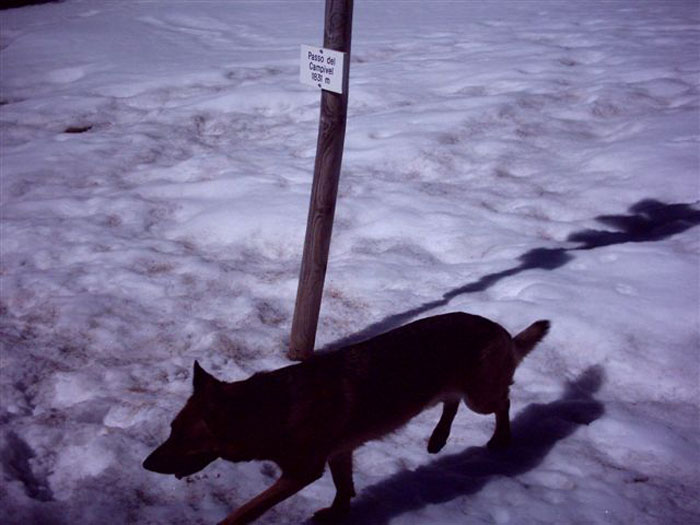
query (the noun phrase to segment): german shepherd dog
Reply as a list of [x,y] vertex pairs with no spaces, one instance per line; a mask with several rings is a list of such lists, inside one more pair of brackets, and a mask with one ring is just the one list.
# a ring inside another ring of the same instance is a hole
[[271,460],[280,467],[282,474],[275,484],[230,514],[221,524],[234,525],[250,523],[272,507],[321,477],[327,462],[337,491],[331,506],[317,512],[313,518],[319,521],[335,521],[350,509],[350,499],[355,495],[352,474],[352,453],[355,448],[402,426],[423,410],[439,402],[443,403],[442,414],[428,441],[427,450],[436,454],[445,444],[461,399],[478,414],[495,414],[495,430],[487,445],[492,448],[505,447],[510,441],[509,390],[516,367],[549,330],[549,321],[538,321],[513,338],[499,325],[482,317],[461,313],[451,313],[422,319],[362,342],[333,351],[317,353],[304,362],[268,372],[257,373],[246,380],[229,383],[218,381],[194,362],[193,394],[171,424],[171,435],[142,463],[145,469],[182,478],[197,472],[219,457],[229,461]]

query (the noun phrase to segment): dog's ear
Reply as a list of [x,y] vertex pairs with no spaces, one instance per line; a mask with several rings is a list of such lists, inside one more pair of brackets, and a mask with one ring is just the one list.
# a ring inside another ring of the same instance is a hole
[[210,391],[218,385],[218,380],[202,368],[197,361],[194,362],[193,381],[193,388],[195,393],[200,392],[205,392]]

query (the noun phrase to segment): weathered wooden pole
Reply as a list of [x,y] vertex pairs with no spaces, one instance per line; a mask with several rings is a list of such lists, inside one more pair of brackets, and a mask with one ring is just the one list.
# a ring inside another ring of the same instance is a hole
[[321,97],[321,107],[314,173],[303,255],[291,333],[288,357],[295,360],[303,360],[313,353],[329,251],[343,151],[346,126],[353,4],[353,0],[326,0],[323,47],[345,53],[343,64],[343,85],[341,94],[323,90]]

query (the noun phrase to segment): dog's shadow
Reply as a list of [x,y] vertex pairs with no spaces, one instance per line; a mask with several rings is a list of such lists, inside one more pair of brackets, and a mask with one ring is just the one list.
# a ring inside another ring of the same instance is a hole
[[573,434],[580,425],[588,425],[604,414],[604,405],[593,397],[604,381],[604,369],[596,366],[586,370],[575,380],[567,384],[565,392],[560,399],[548,404],[532,404],[519,413],[512,421],[512,445],[505,451],[493,452],[483,447],[470,447],[459,453],[443,457],[413,471],[402,471],[379,483],[362,489],[357,498],[353,500],[350,513],[342,524],[358,524],[385,525],[392,519],[405,513],[418,510],[428,505],[444,503],[460,497],[476,493],[492,480],[504,476],[516,476],[536,468],[559,441]]

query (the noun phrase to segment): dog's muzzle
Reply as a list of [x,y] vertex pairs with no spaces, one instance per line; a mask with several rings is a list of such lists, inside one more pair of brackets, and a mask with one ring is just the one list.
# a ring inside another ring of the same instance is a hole
[[174,475],[178,480],[204,469],[210,463],[219,457],[213,453],[203,452],[191,454],[169,454],[160,447],[148,456],[143,463],[143,468],[150,471],[162,474]]

